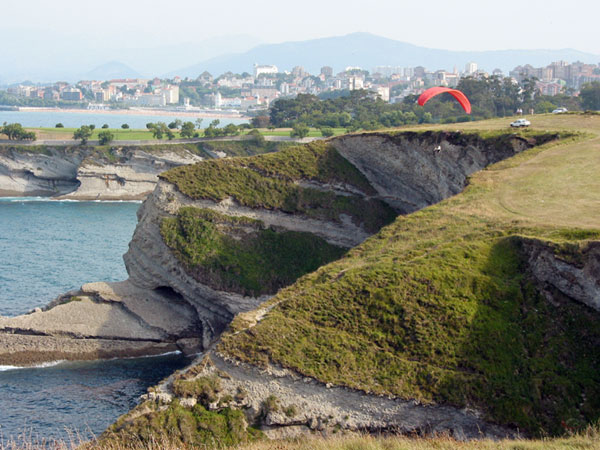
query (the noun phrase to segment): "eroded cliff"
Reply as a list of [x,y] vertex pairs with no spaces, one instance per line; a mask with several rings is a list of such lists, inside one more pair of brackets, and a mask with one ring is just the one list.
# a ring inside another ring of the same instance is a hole
[[87,200],[111,200],[118,199],[127,200],[142,199],[153,190],[158,178],[158,174],[173,167],[203,160],[196,147],[187,145],[118,147],[60,146],[53,147],[47,146],[0,146],[0,194],[4,196],[51,196]]
[[[508,436],[522,428],[535,433],[540,427],[556,432],[557,409],[564,408],[569,419],[588,421],[598,396],[593,381],[584,385],[586,400],[579,406],[559,402],[547,389],[572,389],[579,373],[556,385],[556,375],[570,364],[597,364],[594,348],[598,338],[585,326],[586,344],[574,360],[545,358],[546,352],[558,354],[582,337],[576,333],[537,352],[526,329],[530,322],[543,324],[532,332],[555,337],[557,331],[548,321],[559,307],[565,321],[593,322],[596,313],[567,305],[572,299],[592,305],[597,295],[597,255],[592,244],[583,261],[560,259],[550,245],[518,245],[506,236],[534,234],[544,243],[556,238],[551,231],[528,230],[474,215],[468,208],[454,210],[452,201],[394,220],[397,215],[416,211],[462,192],[473,173],[534,146],[558,139],[557,133],[491,133],[485,138],[476,133],[427,132],[353,135],[248,159],[226,159],[179,167],[166,172],[138,212],[139,223],[125,258],[129,280],[120,284],[92,284],[71,295],[81,300],[1,323],[3,332],[43,340],[40,336],[112,340],[127,349],[133,319],[140,328],[135,334],[150,346],[167,345],[191,352],[206,351],[201,362],[156,388],[141,407],[115,424],[114,433],[150,436],[152,424],[174,414],[193,422],[216,414],[239,431],[242,441],[254,433],[248,424],[255,424],[270,436],[343,430],[394,431],[419,433],[448,432],[457,437]],[[88,334],[44,326],[38,317],[69,315],[78,308],[111,306],[124,317],[117,319],[129,330],[108,332],[101,326]],[[559,306],[541,300],[544,283],[564,295]],[[537,367],[555,367],[551,376],[541,375]],[[523,401],[522,392],[537,392],[537,398]],[[169,304],[180,304],[178,313],[168,316]],[[539,387],[539,377],[549,380],[547,388]]]

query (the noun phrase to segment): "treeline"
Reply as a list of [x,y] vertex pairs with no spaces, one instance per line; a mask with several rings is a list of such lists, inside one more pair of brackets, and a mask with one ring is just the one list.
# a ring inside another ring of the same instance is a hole
[[577,98],[568,92],[555,96],[540,95],[536,88],[536,79],[527,79],[521,84],[515,83],[512,78],[493,77],[479,79],[468,77],[461,79],[457,87],[467,95],[472,104],[472,115],[466,115],[458,103],[448,94],[441,95],[431,100],[423,107],[416,105],[417,95],[406,96],[400,103],[391,104],[384,101],[365,90],[352,91],[341,97],[323,99],[309,94],[301,94],[293,99],[280,99],[273,103],[269,111],[269,116],[253,118],[253,125],[263,127],[293,127],[299,124],[319,128],[345,128],[349,131],[361,129],[367,130],[420,123],[449,123],[512,116],[519,108],[528,114],[532,109],[535,113],[547,113],[561,106],[575,111],[585,109],[600,109],[600,83],[596,82],[584,86]]

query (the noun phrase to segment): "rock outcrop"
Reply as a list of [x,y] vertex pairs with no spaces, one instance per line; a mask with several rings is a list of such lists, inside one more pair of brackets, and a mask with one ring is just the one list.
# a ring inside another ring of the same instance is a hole
[[596,241],[589,242],[582,250],[578,248],[570,254],[558,251],[550,245],[539,240],[522,238],[521,242],[528,261],[528,266],[541,291],[549,301],[554,301],[555,297],[559,295],[577,301],[600,312],[600,242]]
[[164,148],[147,146],[127,147],[115,147],[107,150],[91,147],[60,147],[42,146],[0,147],[0,194],[7,196],[50,196],[86,200],[133,200],[142,199],[152,191],[158,179],[158,174],[173,167],[200,161],[202,157],[183,146],[172,145]]

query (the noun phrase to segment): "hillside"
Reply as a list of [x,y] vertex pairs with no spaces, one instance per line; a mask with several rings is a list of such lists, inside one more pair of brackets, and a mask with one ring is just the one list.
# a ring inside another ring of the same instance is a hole
[[[506,120],[445,127],[418,127],[412,131],[358,134],[249,159],[214,161],[168,171],[147,204],[126,260],[131,282],[150,288],[167,285],[187,299],[195,293],[202,327],[216,332],[204,338],[209,351],[194,365],[157,386],[137,409],[117,422],[106,438],[149,439],[158,428],[187,443],[240,443],[265,435],[271,438],[340,431],[397,432],[411,434],[448,433],[456,438],[558,435],[597,421],[600,402],[600,336],[597,326],[600,292],[600,216],[599,187],[600,144],[598,115],[536,116],[533,129],[516,135],[506,129]],[[341,258],[299,278],[275,281],[277,270],[259,259],[248,259],[247,249],[260,248],[280,259],[274,266],[283,268],[301,258],[280,245],[263,247],[261,231],[270,229],[282,238],[290,231],[303,232],[308,240],[323,239],[333,246],[329,257],[314,251],[323,245],[303,246],[315,261],[337,258],[335,247],[352,248]],[[393,221],[368,211],[386,211],[366,206],[375,200],[402,214]],[[232,292],[210,302],[197,286]],[[179,263],[172,256],[148,247],[148,238],[164,241]],[[238,313],[215,345],[209,344],[232,316],[223,311]],[[231,297],[235,291],[264,297]],[[171,215],[156,215],[156,206]],[[260,293],[255,286],[271,286]]]

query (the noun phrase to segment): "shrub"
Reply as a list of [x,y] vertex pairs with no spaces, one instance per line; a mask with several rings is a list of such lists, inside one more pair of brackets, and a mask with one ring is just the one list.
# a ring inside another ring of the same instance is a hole
[[98,135],[100,145],[106,145],[113,141],[114,139],[114,134],[107,130],[103,130],[105,131],[101,131]]
[[332,128],[330,127],[322,127],[320,130],[323,137],[330,137],[334,135],[334,132]]
[[57,123],[55,126],[55,128],[64,128],[64,125],[61,123]]
[[121,125],[121,128],[124,129],[128,129],[130,128],[128,124],[125,123]]

